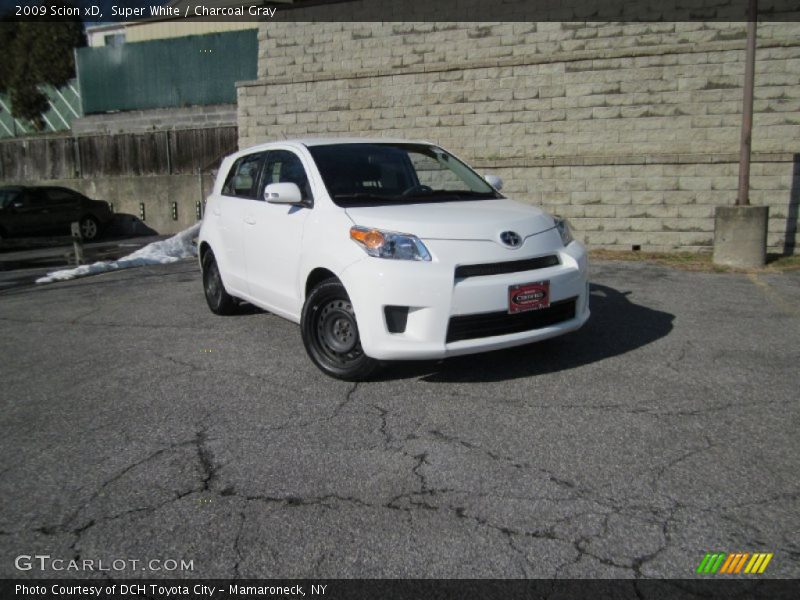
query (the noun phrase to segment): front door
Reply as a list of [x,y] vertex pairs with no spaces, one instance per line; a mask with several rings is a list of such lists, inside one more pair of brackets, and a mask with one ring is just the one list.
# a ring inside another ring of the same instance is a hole
[[305,166],[298,155],[288,150],[273,150],[268,152],[264,165],[259,192],[259,201],[252,202],[246,207],[244,221],[244,239],[248,279],[252,296],[261,303],[274,309],[276,313],[295,318],[299,317],[302,299],[298,293],[298,272],[301,259],[304,224],[312,209],[306,207],[272,204],[263,200],[263,190],[267,184],[289,182],[297,184],[303,195],[303,199],[313,203],[313,196]]

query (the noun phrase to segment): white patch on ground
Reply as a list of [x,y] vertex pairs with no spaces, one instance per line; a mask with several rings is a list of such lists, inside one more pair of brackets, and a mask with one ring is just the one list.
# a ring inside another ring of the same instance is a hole
[[196,249],[191,241],[199,234],[200,224],[199,223],[167,239],[154,242],[124,257],[114,261],[101,261],[68,269],[51,272],[45,276],[36,280],[36,283],[46,283],[73,279],[84,276],[134,267],[171,263],[182,259],[196,256]]

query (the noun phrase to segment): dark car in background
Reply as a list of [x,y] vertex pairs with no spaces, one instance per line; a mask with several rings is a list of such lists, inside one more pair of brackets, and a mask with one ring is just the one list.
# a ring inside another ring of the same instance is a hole
[[107,202],[90,199],[78,192],[64,187],[48,186],[0,186],[0,240],[6,237],[51,234],[69,234],[71,222],[79,222],[83,240],[90,241],[95,240],[114,216]]

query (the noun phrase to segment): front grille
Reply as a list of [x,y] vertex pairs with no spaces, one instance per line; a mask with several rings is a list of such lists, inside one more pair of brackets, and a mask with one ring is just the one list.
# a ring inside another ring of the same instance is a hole
[[496,312],[450,317],[446,341],[448,343],[464,340],[503,335],[535,330],[550,326],[573,319],[575,315],[577,296],[568,299],[554,302],[547,308],[520,313],[512,314],[505,312]]
[[456,267],[455,274],[455,279],[461,279],[469,277],[482,276],[520,272],[534,270],[559,265],[559,259],[557,255],[547,255],[539,257],[514,261],[468,265],[463,265]]

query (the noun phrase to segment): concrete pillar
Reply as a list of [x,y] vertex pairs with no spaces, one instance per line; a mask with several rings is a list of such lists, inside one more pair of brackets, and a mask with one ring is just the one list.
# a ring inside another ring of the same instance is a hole
[[766,261],[766,245],[768,214],[768,207],[764,206],[720,206],[716,207],[713,261],[716,264],[742,268],[758,268],[763,267]]

